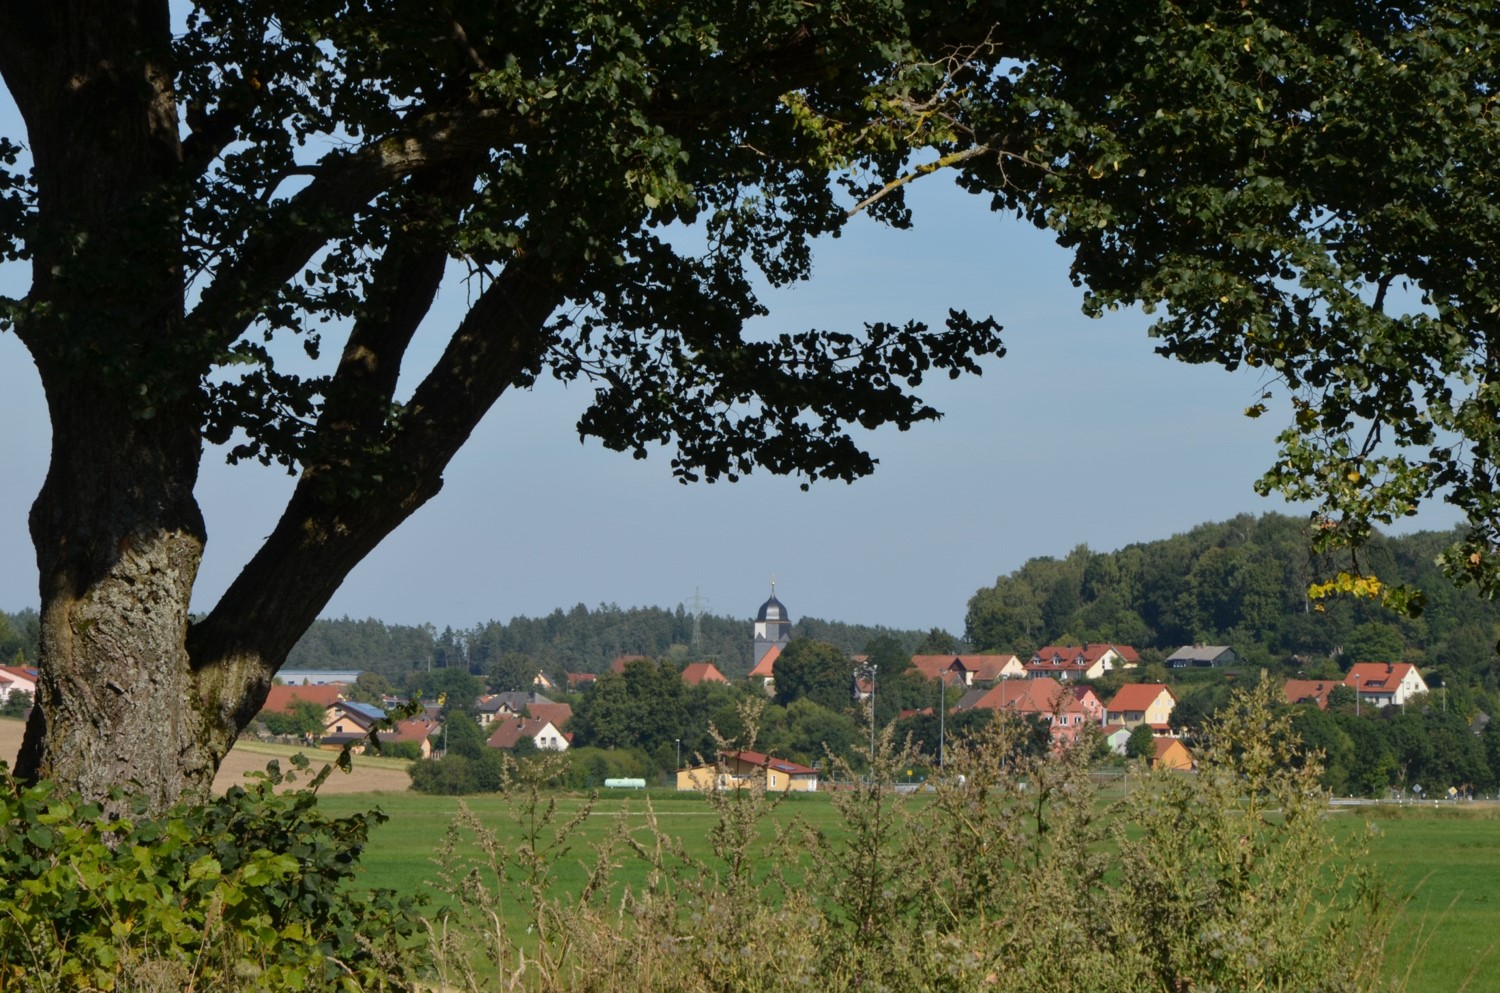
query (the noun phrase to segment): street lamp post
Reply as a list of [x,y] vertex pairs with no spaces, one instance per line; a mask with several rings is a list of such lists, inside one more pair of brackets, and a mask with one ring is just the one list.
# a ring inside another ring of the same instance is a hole
[[939,755],[939,770],[943,770],[944,762],[946,701],[945,686],[940,674],[938,681],[938,699],[940,722]]
[[1360,712],[1360,685],[1361,679],[1356,674],[1354,682],[1354,686],[1356,694],[1356,716],[1359,716]]
[[681,738],[675,739],[676,745],[676,769],[681,770]]

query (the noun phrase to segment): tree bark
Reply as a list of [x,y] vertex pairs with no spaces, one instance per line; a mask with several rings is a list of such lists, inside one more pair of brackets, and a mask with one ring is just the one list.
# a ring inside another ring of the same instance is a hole
[[39,203],[29,308],[15,328],[37,364],[46,393],[53,434],[50,469],[29,521],[37,556],[41,615],[39,698],[16,767],[22,779],[52,778],[99,800],[118,787],[159,808],[209,785],[220,757],[203,728],[211,710],[196,692],[186,647],[188,607],[202,552],[205,528],[192,494],[199,466],[202,358],[180,351],[184,300],[180,232],[172,193],[181,153],[168,57],[170,29],[166,2],[8,3],[0,17],[8,38],[0,48],[0,67],[27,123]]

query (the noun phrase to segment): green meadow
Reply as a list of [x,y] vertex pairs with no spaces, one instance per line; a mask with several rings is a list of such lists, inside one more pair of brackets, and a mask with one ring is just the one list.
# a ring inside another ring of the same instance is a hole
[[[1387,952],[1387,974],[1411,993],[1500,990],[1500,872],[1500,810],[1491,805],[1443,805],[1434,806],[1363,807],[1330,812],[1330,833],[1364,835],[1371,861],[1402,904]],[[378,807],[390,820],[374,831],[363,864],[368,884],[408,893],[427,892],[442,902],[434,886],[439,874],[434,858],[460,806],[458,799],[405,794],[329,796],[321,804],[331,814]],[[648,801],[659,830],[681,840],[687,856],[707,858],[714,815],[701,796],[654,790],[601,795],[590,817],[568,835],[567,852],[556,857],[555,896],[577,891],[585,876],[584,863],[608,835],[623,830],[645,837]],[[775,827],[795,819],[836,838],[844,829],[827,796],[790,796],[777,808],[763,834],[769,840]],[[462,801],[507,846],[515,846],[523,836],[514,799],[483,795]],[[646,880],[645,864],[625,852],[615,876],[618,886],[638,886]],[[564,821],[588,802],[581,796],[561,794],[551,798]],[[510,925],[521,930],[526,924],[520,907]]]

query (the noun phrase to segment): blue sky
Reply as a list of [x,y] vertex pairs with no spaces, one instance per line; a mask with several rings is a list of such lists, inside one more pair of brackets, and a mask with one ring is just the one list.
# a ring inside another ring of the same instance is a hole
[[[767,294],[766,331],[859,327],[865,321],[919,319],[938,327],[951,307],[994,316],[1005,326],[1006,358],[986,362],[983,377],[930,381],[920,392],[946,416],[905,433],[883,430],[866,439],[881,464],[873,476],[852,485],[819,482],[804,494],[794,479],[757,475],[735,484],[683,486],[672,480],[666,451],[640,462],[579,439],[574,426],[589,393],[548,380],[503,397],[447,472],[445,490],[356,569],[324,613],[458,627],[586,604],[675,606],[700,593],[711,613],[751,616],[774,579],[792,615],[961,633],[967,598],[1034,555],[1062,555],[1081,542],[1101,551],[1170,535],[1205,521],[1287,507],[1255,495],[1251,484],[1272,458],[1284,407],[1256,421],[1241,416],[1263,388],[1258,374],[1184,365],[1155,356],[1138,312],[1089,321],[1067,276],[1068,257],[1044,234],[994,214],[938,176],[912,189],[917,228],[901,233],[859,219],[843,238],[820,244],[812,283]],[[0,335],[0,422],[6,425],[0,477],[0,608],[34,607],[38,595],[25,515],[46,471],[48,443],[45,410],[34,368],[13,334]],[[206,611],[273,524],[292,482],[281,470],[228,465],[210,450],[198,488],[210,537],[193,607]],[[461,300],[444,298],[429,322],[435,333],[413,359],[436,354],[436,331],[455,323]],[[1437,504],[1403,528],[1448,527],[1457,518]],[[23,289],[26,272],[0,267],[0,293]],[[14,111],[0,92],[0,134],[19,135]]]

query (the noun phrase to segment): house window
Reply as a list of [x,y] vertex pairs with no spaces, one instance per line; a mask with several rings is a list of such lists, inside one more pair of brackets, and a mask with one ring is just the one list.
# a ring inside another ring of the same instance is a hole
[[774,773],[770,775],[770,785],[774,788],[777,784],[777,778]]

